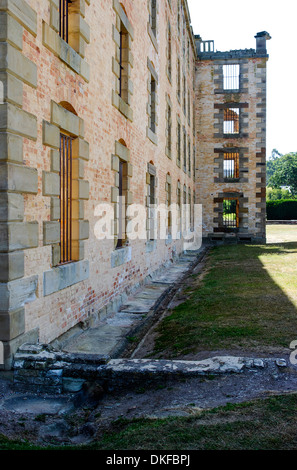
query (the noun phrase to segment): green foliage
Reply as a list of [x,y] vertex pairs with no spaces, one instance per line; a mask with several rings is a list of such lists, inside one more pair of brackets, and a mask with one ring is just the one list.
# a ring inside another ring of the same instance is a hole
[[276,158],[271,158],[267,163],[267,185],[273,188],[280,188],[280,186],[289,186],[294,197],[297,196],[297,153],[290,152],[292,153],[280,156],[276,156]]
[[267,195],[266,197],[267,201],[277,200],[286,199],[292,199],[292,195],[290,191],[286,189],[278,188],[272,188],[268,187],[267,190]]
[[267,220],[297,220],[297,200],[287,199],[283,199],[281,200],[267,201]]

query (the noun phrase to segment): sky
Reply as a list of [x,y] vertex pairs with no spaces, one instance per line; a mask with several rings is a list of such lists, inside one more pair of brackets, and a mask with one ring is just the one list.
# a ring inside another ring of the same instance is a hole
[[226,51],[232,49],[256,48],[256,41],[254,37],[257,32],[267,31],[273,39],[266,42],[269,56],[267,72],[267,158],[271,155],[272,150],[276,149],[282,154],[297,152],[297,38],[296,30],[297,6],[296,0],[285,0],[281,2],[274,0],[250,0],[246,1],[238,0],[188,0],[194,34],[200,34],[203,40],[214,40],[215,50]]

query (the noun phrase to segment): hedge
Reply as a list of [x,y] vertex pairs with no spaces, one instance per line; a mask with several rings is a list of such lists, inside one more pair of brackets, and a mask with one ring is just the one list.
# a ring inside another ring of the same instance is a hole
[[278,200],[267,201],[267,220],[297,220],[297,200],[287,199],[282,199]]

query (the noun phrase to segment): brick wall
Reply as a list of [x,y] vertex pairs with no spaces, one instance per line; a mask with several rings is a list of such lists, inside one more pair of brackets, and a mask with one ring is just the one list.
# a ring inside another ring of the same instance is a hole
[[[5,235],[11,242],[18,229],[23,246],[2,245],[0,257],[10,257],[11,274],[17,263],[24,263],[17,275],[21,280],[22,298],[13,306],[11,302],[0,307],[2,319],[8,334],[0,337],[5,343],[6,368],[10,366],[11,358],[18,345],[28,339],[25,334],[44,342],[49,342],[95,312],[101,311],[106,304],[137,283],[182,249],[182,241],[167,243],[163,240],[151,246],[143,240],[133,241],[122,255],[116,254],[114,240],[96,240],[93,230],[98,219],[93,213],[99,203],[112,203],[112,188],[117,188],[117,172],[114,168],[116,141],[128,148],[131,171],[129,191],[133,202],[145,205],[147,196],[147,172],[149,163],[155,166],[157,181],[155,195],[158,202],[166,204],[166,178],[169,173],[172,180],[172,202],[176,202],[175,198],[178,180],[194,193],[193,176],[177,166],[175,152],[166,155],[166,122],[168,99],[172,106],[172,149],[176,149],[177,118],[185,128],[192,149],[194,145],[193,121],[185,115],[177,97],[177,57],[180,58],[182,69],[181,77],[185,76],[186,94],[190,94],[190,113],[193,114],[194,92],[193,88],[195,51],[186,2],[157,1],[157,21],[156,34],[153,38],[149,27],[150,3],[146,0],[103,1],[76,0],[72,6],[70,26],[71,30],[69,45],[60,39],[58,33],[58,0],[14,0],[0,4],[0,14],[9,25],[0,45],[10,49],[11,65],[0,66],[5,72],[4,82],[10,79],[14,82],[17,73],[18,81],[10,85],[15,97],[7,96],[1,108],[1,117],[7,107],[12,107],[11,113],[20,115],[13,120],[17,128],[11,129],[1,118],[1,167],[6,174],[12,158],[17,158],[11,170],[9,181],[17,180],[19,185],[13,191],[20,200],[12,203],[21,207],[19,216],[5,217],[1,234],[7,233],[8,223],[16,223],[11,235]],[[83,143],[74,156],[77,160],[76,201],[79,206],[76,224],[77,257],[75,263],[57,268],[59,256],[59,216],[58,207],[59,145],[57,139],[60,132],[65,132]],[[117,99],[118,70],[117,65],[119,21],[123,22],[130,36],[128,48],[129,90],[128,108]],[[158,123],[155,142],[147,137],[149,91],[148,86],[148,59],[159,77],[156,94]],[[168,76],[168,21],[171,29],[171,82]],[[6,289],[10,279],[8,275],[1,278],[1,288]],[[19,151],[8,151],[7,135]],[[180,16],[182,23],[178,26],[178,4],[182,9]],[[9,69],[15,66],[18,59],[17,71]],[[0,59],[4,61],[4,52],[0,52]],[[7,187],[2,187],[0,191],[7,192]]]

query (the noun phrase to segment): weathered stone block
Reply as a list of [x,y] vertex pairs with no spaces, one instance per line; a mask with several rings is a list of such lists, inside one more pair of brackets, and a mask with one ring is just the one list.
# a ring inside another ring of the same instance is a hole
[[6,193],[0,193],[0,222],[9,221],[19,221],[23,220],[24,216],[24,201],[23,196],[18,194]]
[[27,58],[19,51],[8,43],[0,43],[0,69],[6,71],[10,72],[17,77],[22,81],[30,86],[37,88],[37,68],[35,64]]
[[60,205],[60,199],[57,197],[52,197],[51,200],[51,219],[52,221],[56,221],[60,219],[61,212]]
[[6,12],[0,10],[0,41],[6,41],[8,42],[21,51],[23,44],[23,29],[21,25],[10,15]]
[[18,252],[6,253],[0,253],[0,282],[7,282],[24,277],[24,254],[23,250]]
[[26,29],[33,35],[36,36],[37,34],[37,14],[28,4],[25,0],[0,0],[0,11],[7,11]]
[[[37,140],[37,120],[35,116],[21,109],[10,103],[0,104],[0,133],[5,131],[15,133],[33,140]],[[1,42],[0,45],[1,48]]]
[[45,121],[43,121],[43,144],[51,147],[59,149],[60,147],[60,131],[58,127],[49,123]]
[[36,298],[36,291],[38,283],[38,276],[31,276],[31,277],[19,279],[5,283],[0,283],[0,312],[6,312],[18,309],[22,307],[27,303],[34,301]]
[[42,178],[42,191],[44,196],[60,196],[60,178],[59,174],[50,172],[47,172],[43,171]]
[[126,161],[127,163],[130,159],[130,150],[122,144],[120,142],[116,142],[115,145],[115,155],[119,157],[120,159]]
[[39,238],[38,229],[38,222],[19,222],[21,223],[14,222],[9,223],[0,223],[0,252],[6,252],[11,251],[22,250],[37,247]]
[[75,136],[79,136],[79,118],[74,114],[64,108],[53,101],[51,103],[51,122],[60,128],[66,131]]
[[59,173],[60,171],[60,152],[57,150],[51,150],[51,172]]
[[44,288],[44,296],[46,296],[66,288],[70,286],[83,281],[89,278],[89,261],[87,260],[72,263],[54,268],[52,270],[44,272],[43,284]]
[[50,245],[59,243],[60,241],[61,234],[60,229],[60,223],[56,221],[53,221],[49,222],[44,222],[43,225],[43,244],[46,245]]
[[24,307],[10,312],[4,313],[0,313],[0,341],[9,341],[15,338],[24,333],[25,329],[25,312]]
[[13,162],[22,163],[23,161],[23,138],[19,136],[13,134],[7,133],[0,133],[0,161],[9,161]]
[[23,83],[18,79],[9,73],[5,72],[6,73],[0,73],[0,84],[2,81],[4,96],[3,94],[4,101],[9,102],[18,106],[22,106],[23,100]]
[[[9,341],[3,342],[4,348],[4,365],[3,369],[9,370],[11,367],[14,355],[22,344],[27,342],[32,343],[37,343],[39,338],[39,330],[38,328],[28,331]],[[1,369],[1,364],[0,367]]]
[[12,191],[16,192],[23,193],[37,194],[38,190],[38,174],[36,169],[29,168],[24,166],[11,163],[0,163],[0,191]]

